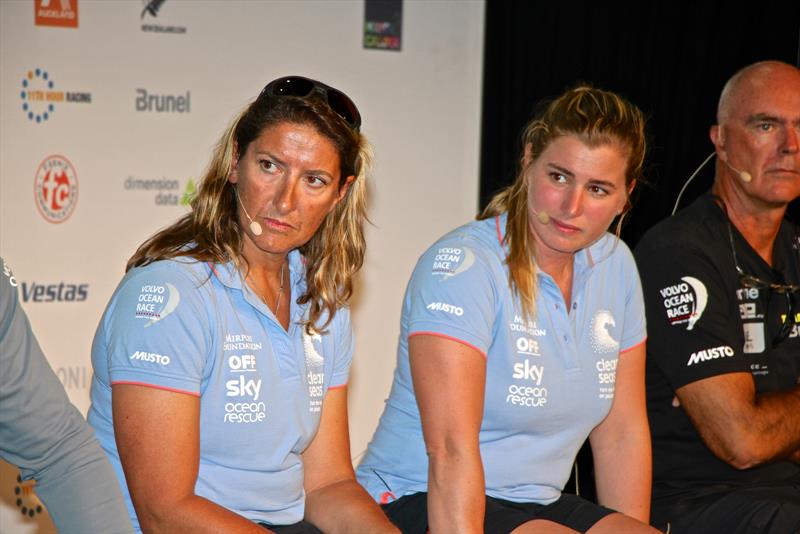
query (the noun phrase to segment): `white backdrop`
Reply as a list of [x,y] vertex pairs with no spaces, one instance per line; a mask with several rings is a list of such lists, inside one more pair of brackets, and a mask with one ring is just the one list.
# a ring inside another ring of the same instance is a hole
[[[318,78],[344,90],[358,105],[364,118],[363,130],[375,146],[376,165],[371,186],[368,252],[354,304],[357,350],[351,378],[351,439],[354,458],[363,451],[376,425],[391,382],[402,292],[418,255],[440,234],[473,217],[477,206],[481,75],[484,1],[405,1],[401,53],[362,49],[364,4],[361,0],[281,1],[166,0],[155,14],[144,12],[147,0],[1,0],[0,5],[0,250],[21,283],[21,298],[45,353],[77,406],[85,413],[89,404],[91,338],[103,309],[122,274],[126,260],[144,239],[185,212],[178,200],[203,172],[213,146],[230,119],[271,79],[291,73]],[[0,533],[52,532],[45,512],[38,513],[29,488],[18,485],[14,468],[0,466]],[[184,105],[170,111],[137,111],[136,96],[142,94],[181,97]],[[35,25],[34,11],[43,6],[79,20],[76,28]],[[67,182],[47,184],[46,167],[67,161],[75,172]],[[46,220],[47,209],[37,206],[39,194],[59,223]]]

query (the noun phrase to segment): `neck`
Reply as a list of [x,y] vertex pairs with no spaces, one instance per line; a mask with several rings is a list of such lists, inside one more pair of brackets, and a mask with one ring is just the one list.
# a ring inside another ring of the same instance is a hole
[[720,178],[719,168],[717,177],[712,188],[712,193],[723,203],[731,224],[737,229],[749,244],[767,264],[771,265],[773,245],[787,208],[786,204],[774,205],[760,201],[745,193],[729,172],[727,176]]

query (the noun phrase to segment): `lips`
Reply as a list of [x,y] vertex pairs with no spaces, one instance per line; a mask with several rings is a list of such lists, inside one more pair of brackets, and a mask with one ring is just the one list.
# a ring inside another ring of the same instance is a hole
[[556,227],[563,232],[573,233],[577,233],[581,231],[581,229],[577,227],[567,224],[557,219],[551,219],[551,224]]
[[272,229],[280,231],[286,231],[294,229],[294,226],[285,222],[275,219],[268,217],[264,219],[266,226]]

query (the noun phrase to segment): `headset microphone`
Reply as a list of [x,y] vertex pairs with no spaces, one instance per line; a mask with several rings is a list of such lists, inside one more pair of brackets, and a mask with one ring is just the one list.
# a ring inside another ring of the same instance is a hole
[[250,216],[241,200],[241,199],[238,193],[238,186],[235,190],[237,199],[239,202],[246,216],[250,222],[249,226],[252,233],[256,236],[260,236],[263,231],[262,227],[259,222],[253,220]]
[[545,225],[549,224],[550,220],[550,218],[548,214],[542,211],[537,211],[532,208],[531,207],[531,211],[534,213],[541,224]]
[[752,181],[752,176],[749,172],[740,170],[734,167],[728,162],[724,160],[724,162],[732,171],[736,172],[739,177],[743,182],[748,183]]

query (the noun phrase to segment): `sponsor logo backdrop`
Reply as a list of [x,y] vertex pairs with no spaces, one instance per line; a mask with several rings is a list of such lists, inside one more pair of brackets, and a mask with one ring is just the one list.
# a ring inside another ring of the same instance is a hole
[[[43,348],[74,404],[85,413],[88,408],[91,377],[90,346],[98,320],[133,251],[145,238],[183,214],[220,134],[234,116],[272,78],[293,73],[318,78],[345,90],[359,106],[364,118],[363,130],[375,146],[376,165],[371,187],[368,253],[353,305],[357,349],[350,384],[352,447],[356,462],[373,432],[388,392],[394,365],[401,296],[416,259],[437,236],[473,217],[477,204],[483,1],[406,3],[403,13],[404,46],[401,53],[363,49],[364,2],[360,0],[327,1],[154,1],[20,0],[0,3],[0,250],[18,278],[20,298]],[[0,461],[0,532],[50,532],[46,510],[39,511],[33,487],[17,482],[17,470]]]

